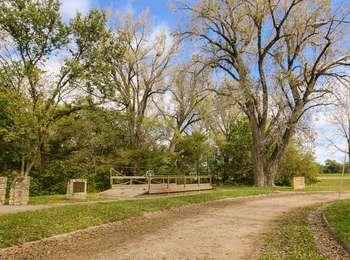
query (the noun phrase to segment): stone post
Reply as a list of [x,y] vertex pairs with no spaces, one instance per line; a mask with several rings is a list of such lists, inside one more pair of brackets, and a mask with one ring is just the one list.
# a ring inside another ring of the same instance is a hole
[[23,176],[19,177],[16,177],[13,181],[11,185],[10,196],[9,201],[9,205],[27,205],[29,200],[29,195],[30,177],[28,176]]
[[0,205],[4,205],[5,204],[6,196],[7,179],[6,177],[0,177]]

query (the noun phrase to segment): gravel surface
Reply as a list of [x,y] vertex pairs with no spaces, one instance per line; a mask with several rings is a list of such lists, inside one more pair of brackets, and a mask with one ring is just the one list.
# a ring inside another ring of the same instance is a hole
[[321,208],[316,211],[310,214],[309,219],[309,224],[312,232],[313,232],[316,242],[317,247],[321,254],[329,259],[336,260],[343,260],[350,259],[350,255],[346,251],[333,237],[328,231],[327,227],[322,218],[322,214],[323,208]]
[[16,206],[4,205],[0,205],[0,215],[6,214],[10,214],[15,213],[26,211],[31,211],[40,209],[49,208],[55,206],[55,205],[51,204],[53,205],[28,205]]

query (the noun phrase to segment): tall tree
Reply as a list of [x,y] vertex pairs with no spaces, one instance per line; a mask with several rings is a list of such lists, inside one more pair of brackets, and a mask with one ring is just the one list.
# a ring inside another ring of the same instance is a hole
[[[79,63],[85,53],[97,42],[103,40],[108,33],[105,26],[106,20],[105,15],[97,11],[93,11],[85,17],[78,15],[68,26],[62,22],[59,11],[60,5],[59,0],[44,0],[40,1],[30,0],[0,0],[0,29],[4,34],[6,38],[3,43],[0,55],[0,89],[3,94],[15,93],[22,101],[26,102],[27,106],[19,106],[18,111],[29,113],[33,123],[32,128],[33,137],[30,145],[22,146],[22,174],[28,175],[35,164],[42,166],[47,138],[50,133],[50,129],[55,121],[81,108],[81,104],[74,102],[78,93],[77,88],[86,67]],[[49,61],[53,60],[57,54],[64,58],[63,64],[58,66],[58,72],[50,75],[48,71]],[[68,99],[70,103],[65,106],[58,106],[64,104]],[[23,130],[21,126],[16,125]]]
[[191,12],[191,24],[190,29],[187,33],[199,41],[208,65],[216,68],[226,75],[231,81],[231,89],[235,89],[238,93],[238,103],[248,118],[252,133],[252,154],[255,171],[255,182],[256,186],[272,185],[281,159],[289,141],[292,137],[299,121],[308,110],[323,103],[323,97],[329,92],[328,85],[323,83],[332,77],[339,77],[343,75],[341,71],[342,67],[349,65],[349,52],[342,49],[348,29],[345,25],[348,14],[344,9],[335,9],[330,0],[269,0],[265,1],[257,0],[250,1],[230,0],[204,0],[193,3],[183,4],[181,8]]
[[236,102],[232,102],[232,93],[224,86],[220,88],[220,93],[211,92],[206,99],[205,106],[201,107],[200,113],[203,118],[203,122],[206,128],[210,130],[216,138],[218,137],[222,137],[227,140],[229,138],[231,125],[234,120],[240,120],[243,114]]
[[[128,121],[129,141],[129,147],[133,149],[141,148],[144,142],[143,137],[143,127],[144,119],[149,109],[151,98],[155,95],[164,93],[168,89],[168,84],[166,78],[171,62],[179,47],[179,41],[176,37],[172,37],[164,30],[158,30],[157,32],[150,22],[151,18],[145,10],[139,16],[135,17],[129,12],[117,19],[114,32],[106,43],[102,43],[92,54],[96,57],[96,61],[91,71],[93,84],[91,90],[96,95],[103,98],[112,104],[115,108],[126,112]],[[122,48],[114,43],[120,41],[124,44]]]
[[169,95],[164,97],[166,100],[162,106],[156,101],[153,102],[163,116],[165,120],[169,122],[168,126],[171,130],[171,134],[169,150],[174,152],[178,136],[184,133],[191,131],[191,127],[197,122],[201,120],[200,111],[200,106],[207,97],[209,88],[211,83],[209,71],[193,62],[178,65],[172,70],[169,91]]

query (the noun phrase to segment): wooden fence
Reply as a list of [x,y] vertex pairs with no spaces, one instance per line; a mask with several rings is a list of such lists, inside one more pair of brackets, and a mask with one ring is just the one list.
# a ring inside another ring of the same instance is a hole
[[151,194],[167,193],[176,192],[192,191],[207,190],[212,189],[212,176],[208,175],[185,176],[167,175],[161,176],[111,176],[110,179],[112,189],[129,189],[133,188],[138,189],[143,189],[147,191],[146,193]]

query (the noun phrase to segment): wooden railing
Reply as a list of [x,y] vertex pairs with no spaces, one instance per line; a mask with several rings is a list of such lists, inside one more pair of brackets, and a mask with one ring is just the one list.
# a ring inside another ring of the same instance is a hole
[[137,187],[140,185],[147,185],[147,189],[149,194],[162,193],[175,192],[188,191],[205,190],[212,189],[212,176],[208,175],[188,175],[190,176],[182,175],[159,175],[157,176],[111,176],[110,180],[112,188],[120,188],[121,186],[130,185],[130,187]]

